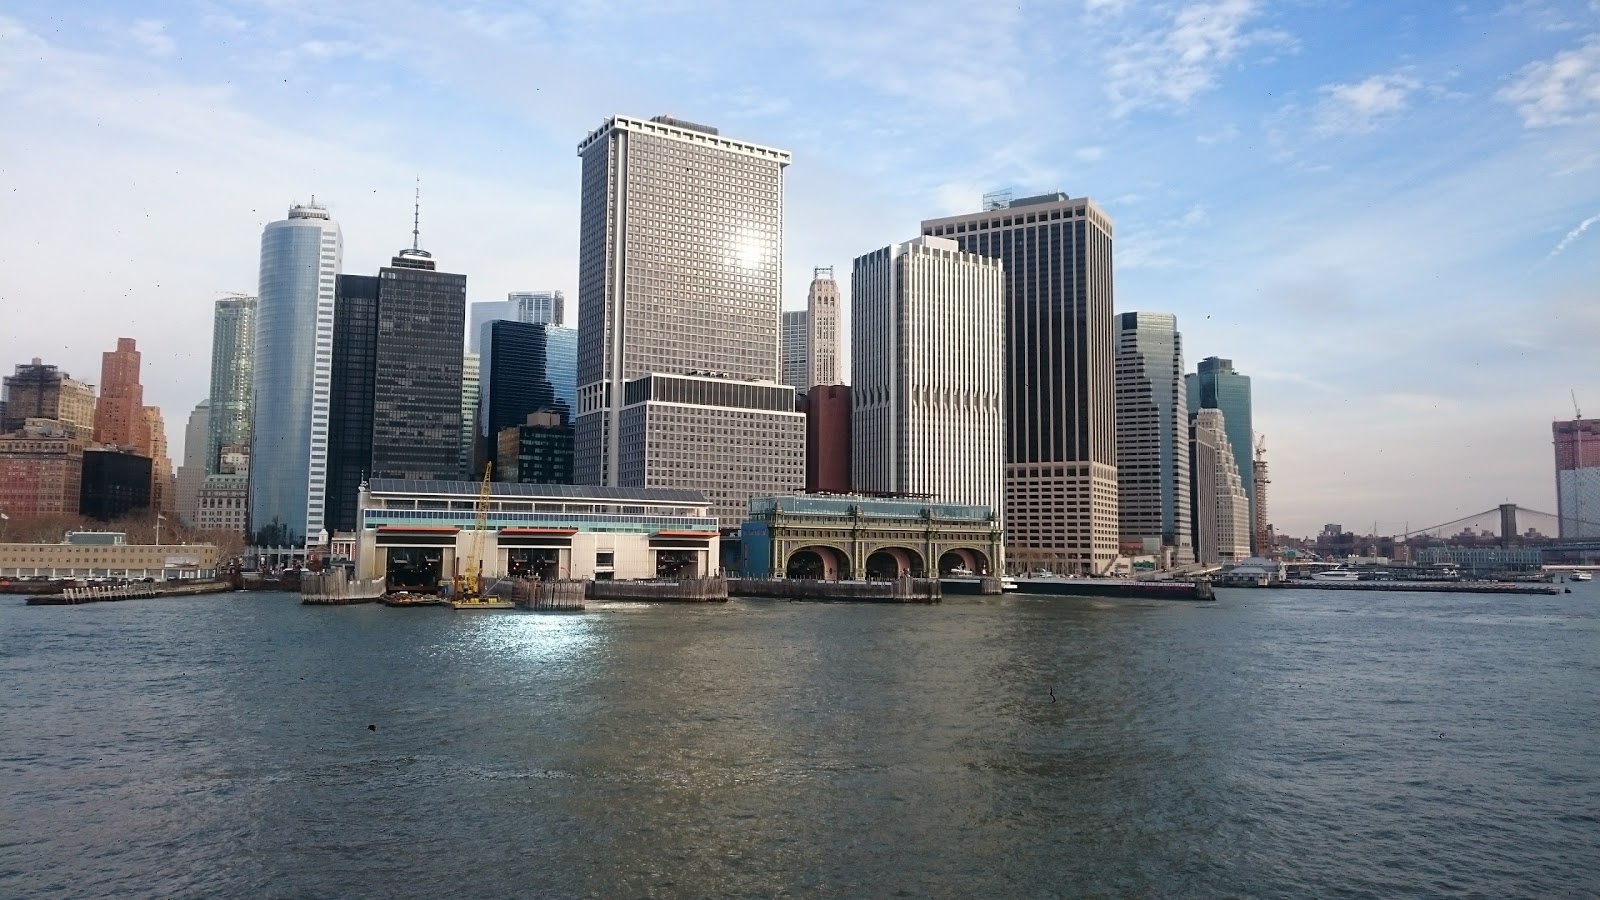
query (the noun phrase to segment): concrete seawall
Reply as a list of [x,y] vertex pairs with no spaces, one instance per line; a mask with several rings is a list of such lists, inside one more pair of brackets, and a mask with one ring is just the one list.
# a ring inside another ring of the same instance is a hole
[[729,591],[732,596],[814,601],[840,601],[906,603],[938,603],[942,598],[942,587],[937,579],[900,578],[894,581],[864,582],[816,581],[790,579],[733,579],[729,581]]

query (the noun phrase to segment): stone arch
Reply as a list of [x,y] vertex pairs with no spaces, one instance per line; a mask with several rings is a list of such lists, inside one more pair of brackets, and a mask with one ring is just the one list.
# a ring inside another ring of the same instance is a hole
[[808,579],[832,581],[849,580],[851,573],[849,556],[843,549],[829,545],[807,545],[793,549],[784,564],[785,577],[793,579]]
[[940,554],[938,569],[941,575],[950,574],[954,569],[963,568],[975,575],[992,574],[990,561],[984,551],[970,547],[955,547],[946,549]]
[[869,580],[879,580],[906,576],[915,577],[924,577],[925,568],[922,556],[917,550],[902,546],[885,546],[875,549],[868,557],[865,564],[866,576]]

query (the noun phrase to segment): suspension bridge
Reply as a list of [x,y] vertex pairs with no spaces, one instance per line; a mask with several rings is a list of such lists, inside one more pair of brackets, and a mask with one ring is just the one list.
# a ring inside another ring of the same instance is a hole
[[1576,519],[1572,516],[1565,517],[1566,531],[1580,533],[1586,536],[1561,538],[1556,536],[1562,531],[1563,518],[1555,514],[1526,508],[1508,503],[1426,528],[1408,530],[1394,536],[1397,541],[1418,537],[1432,537],[1444,539],[1466,535],[1481,537],[1486,533],[1498,537],[1504,545],[1516,541],[1572,550],[1600,550],[1600,523]]

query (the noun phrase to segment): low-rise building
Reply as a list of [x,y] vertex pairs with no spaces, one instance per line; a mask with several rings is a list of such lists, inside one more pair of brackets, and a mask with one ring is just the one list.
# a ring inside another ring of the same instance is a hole
[[203,530],[224,530],[244,534],[247,528],[248,480],[247,475],[217,474],[205,477],[198,491],[194,527]]
[[0,543],[0,577],[99,578],[178,580],[208,580],[217,578],[220,550],[213,544],[164,544],[160,545],[126,544],[124,534],[111,532],[76,532],[68,535],[68,541],[59,544],[17,543]]
[[61,428],[51,434],[29,429],[15,434],[0,436],[0,511],[14,518],[62,514],[75,516],[79,511],[84,444]]
[[936,575],[998,574],[1004,570],[1002,526],[994,509],[985,506],[945,504],[913,499],[885,499],[856,496],[780,496],[753,498],[749,505],[749,518],[740,529],[743,575],[753,578],[780,577],[826,580],[886,579],[900,576],[925,577]]
[[506,577],[614,580],[708,576],[716,573],[720,548],[718,523],[704,494],[692,490],[571,485],[490,483],[483,531],[476,528],[482,484],[477,482],[373,479],[359,495],[359,527],[353,537],[356,578],[388,578],[390,588],[430,590],[479,564],[484,584]]

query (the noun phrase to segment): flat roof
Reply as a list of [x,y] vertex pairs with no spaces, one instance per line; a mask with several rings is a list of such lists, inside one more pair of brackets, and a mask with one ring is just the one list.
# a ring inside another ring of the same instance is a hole
[[[689,489],[626,487],[588,485],[537,484],[490,482],[491,498],[539,498],[573,500],[594,500],[616,502],[671,503],[690,505],[710,505],[702,492]],[[477,498],[483,483],[475,481],[412,480],[376,478],[368,482],[369,492],[375,494],[440,494],[468,498]]]

